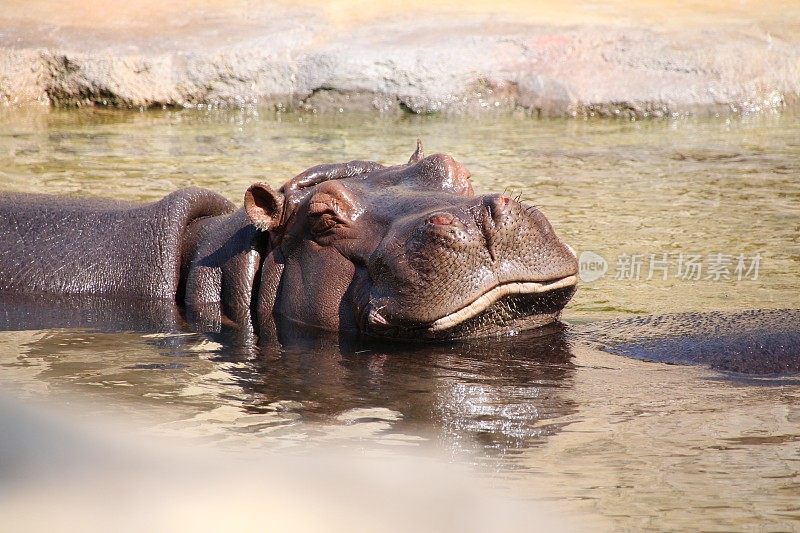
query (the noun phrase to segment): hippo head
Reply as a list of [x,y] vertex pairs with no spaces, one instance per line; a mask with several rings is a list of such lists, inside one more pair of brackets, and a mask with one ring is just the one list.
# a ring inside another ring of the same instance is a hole
[[446,155],[423,156],[420,144],[408,164],[386,167],[368,160],[312,167],[275,191],[262,182],[251,185],[245,196],[245,210],[251,223],[269,234],[269,246],[261,271],[257,313],[299,325],[340,332],[358,332],[369,336],[429,340],[509,334],[554,322],[576,288],[577,259],[569,246],[558,238],[544,215],[536,208],[500,194],[474,196],[467,169]]

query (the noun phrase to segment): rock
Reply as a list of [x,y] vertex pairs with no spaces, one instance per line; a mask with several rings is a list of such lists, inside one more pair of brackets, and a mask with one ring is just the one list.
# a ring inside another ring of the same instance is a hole
[[323,10],[273,5],[234,16],[233,11],[190,13],[161,32],[120,20],[113,28],[48,23],[32,24],[8,14],[0,23],[0,102],[11,104],[38,102],[61,107],[92,105],[126,108],[267,105],[279,110],[304,110],[314,112],[346,112],[483,114],[520,110],[538,116],[610,116],[631,118],[692,113],[750,113],[793,105],[800,94],[800,36],[788,30],[777,37],[755,26],[723,22],[710,26],[655,28],[581,23],[568,26],[509,20],[500,15],[480,16],[473,14],[409,16],[388,12],[385,17],[334,24]]

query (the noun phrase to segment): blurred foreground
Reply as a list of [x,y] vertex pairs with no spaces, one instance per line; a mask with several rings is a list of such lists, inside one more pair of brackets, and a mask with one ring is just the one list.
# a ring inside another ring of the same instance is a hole
[[416,455],[389,458],[340,451],[282,454],[215,447],[192,441],[169,439],[134,429],[124,418],[115,420],[82,416],[79,402],[69,402],[69,406],[41,403],[33,405],[4,396],[0,398],[0,466],[0,512],[3,531],[345,531],[349,532],[474,531],[588,530],[573,517],[559,516],[549,503],[506,499],[483,479],[431,457]]

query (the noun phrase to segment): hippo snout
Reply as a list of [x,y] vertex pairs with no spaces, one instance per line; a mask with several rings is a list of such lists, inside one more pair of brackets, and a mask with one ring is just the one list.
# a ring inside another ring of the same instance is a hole
[[[502,320],[499,330],[510,324],[523,329],[526,319],[539,320],[546,314],[546,320],[554,319],[574,292],[578,266],[576,257],[569,247],[559,239],[543,213],[535,207],[520,203],[507,196],[495,194],[469,198],[443,209],[420,215],[411,222],[401,221],[389,233],[372,259],[375,266],[368,322],[375,331],[400,335],[405,330],[414,335],[452,335],[451,328],[461,328],[460,335],[467,336],[475,329],[493,329],[487,322]],[[489,311],[502,315],[490,319]],[[466,321],[482,323],[465,326]]]

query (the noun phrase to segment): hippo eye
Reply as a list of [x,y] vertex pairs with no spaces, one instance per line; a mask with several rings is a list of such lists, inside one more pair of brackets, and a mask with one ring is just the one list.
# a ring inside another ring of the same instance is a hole
[[312,214],[310,224],[311,230],[314,235],[322,235],[336,227],[341,223],[337,216],[329,211],[317,214]]
[[307,211],[311,233],[316,237],[320,237],[331,232],[332,230],[349,222],[350,218],[345,205],[340,198],[334,196],[326,193],[317,193],[309,202]]

